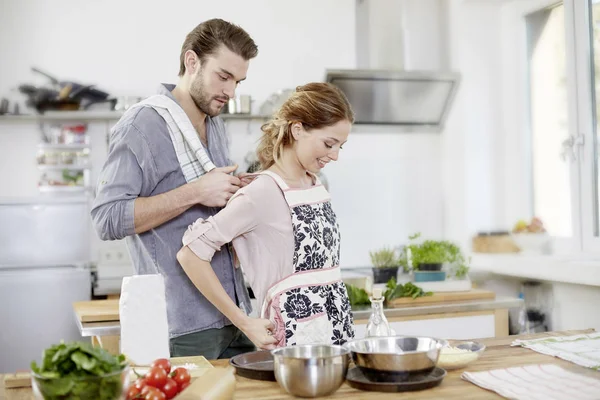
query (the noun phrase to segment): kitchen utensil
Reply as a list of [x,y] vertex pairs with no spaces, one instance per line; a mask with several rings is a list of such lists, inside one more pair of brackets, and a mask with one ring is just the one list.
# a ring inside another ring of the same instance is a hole
[[484,351],[486,347],[482,343],[471,341],[456,342],[450,341],[447,347],[442,348],[438,361],[437,366],[449,370],[460,369],[477,360]]
[[280,348],[273,350],[275,376],[277,381],[284,390],[293,395],[303,397],[312,397],[325,396],[333,393],[341,386],[345,379],[349,363],[349,350],[345,347],[333,345],[300,345]]
[[261,105],[260,110],[260,115],[271,115],[278,111],[283,104],[295,91],[295,89],[283,89],[274,93]]
[[5,98],[2,98],[0,101],[0,115],[7,114],[8,114],[9,110],[9,100]]
[[435,367],[441,350],[448,342],[445,340],[426,337],[391,336],[389,337],[373,337],[351,341],[345,345],[351,352],[354,363],[366,373],[383,371],[394,374],[415,373],[424,373],[432,371]]
[[229,114],[249,114],[251,111],[251,96],[247,95],[240,95],[229,99],[229,100],[224,111]]
[[349,385],[356,389],[368,391],[391,392],[399,392],[423,390],[435,387],[440,384],[447,373],[444,369],[435,367],[432,371],[425,373],[421,373],[409,374],[404,380],[398,381],[387,381],[389,375],[381,373],[382,380],[378,380],[377,377],[367,377],[360,368],[354,367],[348,371],[346,378]]
[[273,356],[270,351],[258,351],[241,354],[230,359],[230,363],[236,370],[237,375],[250,379],[270,381],[275,381],[274,366]]

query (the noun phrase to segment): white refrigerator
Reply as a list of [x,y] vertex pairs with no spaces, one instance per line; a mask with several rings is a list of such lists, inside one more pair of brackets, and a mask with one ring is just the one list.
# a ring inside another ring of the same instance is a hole
[[0,199],[0,373],[28,370],[32,360],[40,360],[44,349],[61,341],[85,340],[79,334],[72,308],[72,302],[91,300],[92,282],[90,266],[90,233],[89,198],[36,197],[24,199]]

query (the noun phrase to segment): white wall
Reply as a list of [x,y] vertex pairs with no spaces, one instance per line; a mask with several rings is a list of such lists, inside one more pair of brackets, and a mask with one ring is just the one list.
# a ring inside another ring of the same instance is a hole
[[502,150],[499,144],[502,133],[499,90],[502,86],[498,79],[501,59],[497,47],[501,35],[499,12],[501,2],[457,2],[447,2],[450,18],[450,52],[451,68],[461,72],[462,79],[453,114],[449,117],[448,126],[443,137],[445,204],[445,226],[447,235],[456,239],[468,247],[471,236],[479,230],[502,230],[503,222],[499,216],[498,193],[498,175],[502,171],[496,168]]
[[[169,10],[185,10],[165,19],[166,10],[157,2],[128,1],[123,3],[61,0],[50,3],[40,0],[8,1],[0,16],[0,54],[8,55],[11,62],[0,63],[0,96],[21,82],[43,82],[28,70],[32,64],[62,78],[97,83],[98,87],[117,95],[145,95],[151,93],[159,81],[175,81],[178,69],[179,49],[186,33],[205,18],[219,17],[236,22],[251,34],[259,46],[259,56],[251,62],[248,79],[239,89],[239,94],[251,94],[255,100],[253,107],[255,111],[272,92],[314,80],[323,81],[326,68],[352,68],[356,67],[355,2],[346,0],[327,1],[285,2],[272,0],[234,1],[233,6],[215,2],[178,0],[169,4]],[[342,266],[368,266],[368,251],[385,245],[397,245],[406,241],[407,236],[417,231],[432,237],[443,237],[442,151],[440,135],[422,134],[399,134],[394,128],[356,127],[338,162],[325,170],[342,228]],[[18,126],[20,140],[14,140],[13,127],[0,124],[0,173],[7,196],[30,196],[36,193],[37,171],[33,163],[38,134],[33,124]],[[410,1],[409,5],[415,17],[408,20],[416,33],[408,37],[413,68],[438,69],[445,51],[442,30],[428,31],[424,26],[437,26],[446,16],[437,6],[440,0]],[[244,159],[249,150],[253,149],[260,134],[260,122],[228,121],[233,159],[246,169]],[[13,163],[16,173],[4,161],[9,153]],[[104,147],[100,143],[95,150],[96,157],[101,157]],[[390,24],[375,24],[375,29],[386,31]],[[395,20],[391,12],[385,20],[392,24]],[[64,40],[68,32],[80,32]],[[388,42],[389,49],[395,49],[393,42]],[[102,141],[102,136],[94,137],[95,142]]]
[[240,87],[238,93],[252,95],[255,99],[255,109],[275,90],[325,78],[325,68],[351,68],[355,66],[354,25],[354,3],[346,0],[319,1],[235,0],[227,2],[199,0],[174,0],[170,2],[134,0],[123,1],[67,0],[3,0],[0,15],[0,52],[3,61],[0,65],[0,95],[20,83],[33,81],[35,77],[29,67],[36,66],[62,79],[93,83],[115,95],[150,95],[159,82],[175,82],[179,68],[180,49],[187,33],[204,20],[217,17],[239,24],[252,36],[259,48],[259,56],[251,62],[247,80]]

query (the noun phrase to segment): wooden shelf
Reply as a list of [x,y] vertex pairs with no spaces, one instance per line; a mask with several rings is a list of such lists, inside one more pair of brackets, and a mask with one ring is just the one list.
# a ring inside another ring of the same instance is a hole
[[[43,114],[4,115],[0,116],[0,122],[54,122],[78,122],[101,121],[116,121],[121,118],[124,112],[116,111],[49,111]],[[264,115],[242,114],[221,114],[220,117],[224,120],[268,120],[271,116]]]

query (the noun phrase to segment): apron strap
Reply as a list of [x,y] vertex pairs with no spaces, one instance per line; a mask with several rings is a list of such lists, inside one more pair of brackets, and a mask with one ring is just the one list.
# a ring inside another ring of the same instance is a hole
[[266,175],[272,178],[278,185],[282,191],[289,189],[289,187],[281,177],[277,174],[271,171],[266,170],[259,172],[259,175]]

